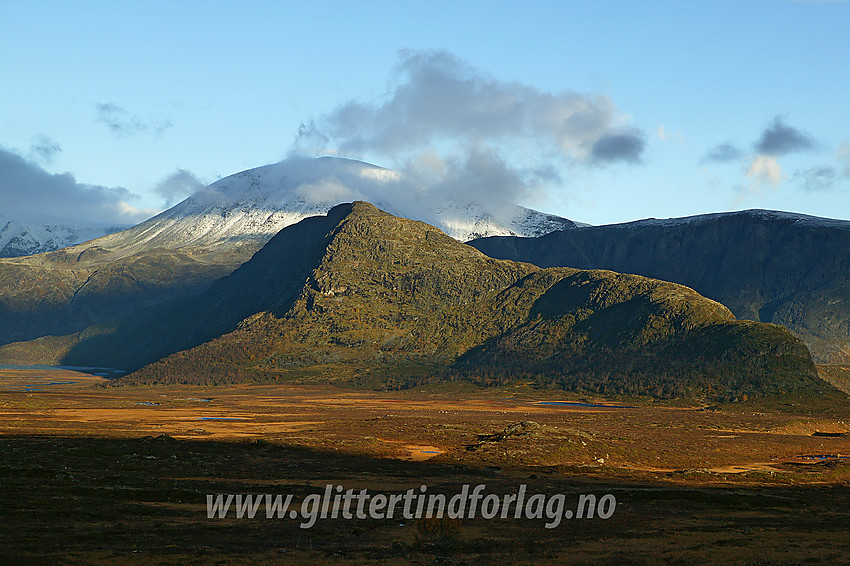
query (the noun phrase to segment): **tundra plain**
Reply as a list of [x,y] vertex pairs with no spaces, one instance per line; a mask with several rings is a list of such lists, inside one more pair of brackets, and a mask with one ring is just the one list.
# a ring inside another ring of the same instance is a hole
[[[828,400],[796,406],[761,400],[712,406],[645,399],[588,397],[520,384],[486,389],[452,383],[398,391],[376,391],[297,383],[203,387],[179,385],[116,387],[103,377],[71,370],[5,369],[0,376],[0,497],[2,559],[14,563],[241,564],[322,562],[364,564],[420,563],[619,564],[702,563],[753,564],[842,563],[848,558],[850,513],[850,410]],[[530,493],[616,495],[617,507],[613,517],[565,521],[552,530],[532,519],[469,519],[435,524],[424,520],[320,520],[310,529],[300,529],[297,521],[264,517],[207,519],[206,494],[293,494],[297,501],[329,484],[389,494],[426,485],[431,493],[457,494],[463,484],[486,484],[488,493],[509,494],[525,483]]]

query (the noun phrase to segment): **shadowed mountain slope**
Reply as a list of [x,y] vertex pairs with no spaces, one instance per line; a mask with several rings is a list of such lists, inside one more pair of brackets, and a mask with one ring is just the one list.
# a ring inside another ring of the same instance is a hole
[[202,291],[213,281],[231,272],[238,264],[198,256],[192,251],[161,249],[153,249],[115,260],[110,253],[93,242],[36,256],[0,260],[0,344],[30,339],[48,335],[62,335],[129,314],[138,309]]
[[[340,378],[349,383],[407,386],[429,380],[461,378],[487,384],[526,378],[571,389],[616,393],[643,393],[664,397],[701,397],[717,399],[785,392],[819,392],[829,387],[818,379],[806,346],[780,326],[739,321],[723,306],[679,285],[638,276],[563,268],[543,270],[529,264],[491,259],[426,224],[394,217],[365,202],[334,207],[327,216],[310,218],[284,229],[249,261],[201,295],[155,307],[107,327],[93,328],[75,336],[53,339],[52,348],[65,347],[63,363],[113,366],[139,370],[121,380],[128,383],[220,383],[276,379]],[[28,343],[6,346],[3,353],[37,347]]]
[[542,267],[566,266],[584,269],[608,269],[680,283],[728,306],[738,318],[779,324],[788,328],[805,341],[818,361],[838,363],[850,362],[850,222],[785,213],[754,210],[735,213],[717,214],[670,220],[649,220],[606,226],[582,227],[537,238],[493,237],[472,241],[471,245],[494,258],[526,261]]

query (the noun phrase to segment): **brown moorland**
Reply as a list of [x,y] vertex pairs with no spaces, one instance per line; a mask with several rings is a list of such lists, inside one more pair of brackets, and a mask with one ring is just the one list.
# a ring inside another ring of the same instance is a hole
[[[301,384],[278,385],[102,387],[103,378],[79,372],[3,369],[0,393],[0,521],[0,558],[9,563],[217,564],[307,563],[390,564],[400,563],[639,564],[741,564],[840,563],[846,560],[850,495],[850,441],[850,410],[834,404],[797,407],[762,401],[709,406],[631,398],[585,397],[523,385],[485,389],[454,383],[390,392]],[[618,507],[611,518],[564,521],[557,528],[545,529],[543,521],[476,518],[434,525],[422,520],[319,520],[312,529],[300,529],[297,521],[264,517],[206,519],[206,494],[293,494],[297,502],[329,484],[390,494],[425,485],[433,493],[457,494],[463,484],[486,484],[488,493],[509,494],[525,483],[530,493],[564,493],[571,502],[581,494],[615,494]]]

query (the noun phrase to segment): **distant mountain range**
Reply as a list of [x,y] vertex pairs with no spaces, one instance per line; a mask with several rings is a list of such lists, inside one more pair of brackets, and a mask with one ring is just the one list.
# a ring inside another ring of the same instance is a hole
[[528,380],[573,390],[721,400],[780,393],[812,394],[831,390],[817,375],[807,348],[782,326],[736,320],[726,307],[680,285],[633,275],[565,268],[541,269],[530,264],[491,259],[424,223],[395,217],[363,201],[334,207],[327,215],[308,218],[279,232],[253,258],[197,296],[164,303],[74,335],[6,346],[0,350],[4,358],[33,351],[52,352],[64,364],[113,366],[137,371],[121,380],[128,383],[212,383],[317,378],[393,388],[440,379],[466,379],[483,385]]
[[749,210],[741,212],[713,214],[666,220],[651,219],[615,225],[581,227],[565,232],[553,233],[536,238],[492,237],[471,241],[471,245],[494,258],[526,261],[542,267],[566,266],[583,269],[607,269],[661,279],[685,285],[727,306],[738,318],[780,324],[790,329],[807,343],[816,360],[821,362],[850,363],[850,222],[781,212]]
[[293,159],[246,171],[221,179],[171,208],[134,227],[47,254],[0,260],[0,344],[51,335],[67,334],[176,297],[197,293],[247,260],[280,230],[309,216],[325,214],[334,204],[365,197],[403,215],[433,223],[461,241],[482,235],[511,234],[531,236],[578,226],[575,222],[496,200],[484,203],[470,202],[463,199],[429,200],[402,194],[398,174],[386,169],[348,159],[320,158],[316,159]]
[[43,223],[31,222],[23,223],[19,221],[0,219],[0,258],[32,255],[56,250],[107,235],[127,228],[127,226],[106,226],[93,224],[79,223],[68,224],[62,223]]

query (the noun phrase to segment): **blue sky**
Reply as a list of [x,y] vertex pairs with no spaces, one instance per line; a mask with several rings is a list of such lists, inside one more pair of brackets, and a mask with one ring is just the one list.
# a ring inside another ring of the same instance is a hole
[[0,1],[0,216],[73,216],[90,220],[134,222],[184,197],[192,189],[241,170],[279,161],[295,152],[349,156],[405,172],[424,169],[480,174],[494,184],[494,193],[532,207],[593,224],[763,207],[850,220],[850,38],[850,1],[812,2],[787,0],[568,2],[188,2]]

